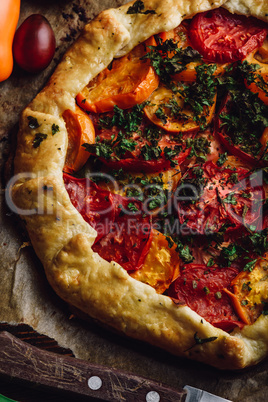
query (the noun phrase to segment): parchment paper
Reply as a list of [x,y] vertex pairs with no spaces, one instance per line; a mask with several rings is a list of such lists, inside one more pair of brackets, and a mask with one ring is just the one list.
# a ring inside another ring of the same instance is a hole
[[263,362],[257,366],[241,372],[223,372],[202,364],[180,359],[158,349],[130,339],[124,338],[101,327],[94,322],[86,322],[73,315],[68,306],[57,297],[48,284],[41,265],[34,253],[23,227],[17,216],[9,211],[5,204],[4,189],[12,173],[12,160],[19,113],[43,86],[66,49],[78,35],[84,24],[105,8],[117,7],[125,1],[117,0],[103,0],[99,1],[89,0],[64,1],[46,0],[22,0],[20,22],[32,13],[40,13],[46,16],[55,31],[57,43],[57,50],[53,61],[45,71],[36,75],[25,73],[15,66],[11,77],[0,85],[0,149],[2,157],[1,214],[0,241],[0,321],[13,324],[26,323],[39,332],[55,339],[60,346],[71,349],[76,357],[95,363],[120,369],[156,380],[179,389],[187,384],[201,388],[234,401],[252,402],[266,401],[268,392],[268,362]]

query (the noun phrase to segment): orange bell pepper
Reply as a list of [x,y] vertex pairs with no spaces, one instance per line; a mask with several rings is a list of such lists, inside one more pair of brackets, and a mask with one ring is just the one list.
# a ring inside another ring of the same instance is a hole
[[13,67],[13,62],[12,45],[15,32],[17,24],[19,18],[20,8],[20,0],[1,0],[0,3],[0,82],[6,80],[10,75],[12,71]]
[[70,173],[80,170],[86,162],[89,157],[89,153],[81,146],[85,143],[93,144],[95,141],[95,131],[94,126],[89,116],[82,110],[76,105],[75,112],[69,109],[64,112],[63,116],[66,126],[68,134],[68,146],[64,169],[65,172]]
[[127,55],[119,59],[113,61],[111,70],[107,69],[98,75],[96,79],[92,81],[78,94],[76,99],[79,106],[85,110],[97,113],[112,111],[115,105],[122,109],[127,109],[146,100],[158,86],[159,82],[159,78],[151,65],[149,60],[143,60],[139,59],[146,53],[146,46],[156,46],[155,38],[151,37],[145,43],[137,46]]

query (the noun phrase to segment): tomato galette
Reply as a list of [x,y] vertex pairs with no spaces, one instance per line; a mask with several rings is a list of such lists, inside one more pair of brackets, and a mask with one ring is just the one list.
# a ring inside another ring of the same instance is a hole
[[223,369],[236,369],[255,364],[268,354],[268,211],[267,207],[268,157],[268,1],[234,1],[138,0],[115,9],[104,11],[87,25],[79,38],[65,55],[47,85],[25,109],[21,118],[15,162],[15,184],[13,188],[13,200],[26,225],[34,248],[44,266],[48,280],[60,297],[92,317],[132,337],[146,341],[163,348],[174,354],[202,361]]

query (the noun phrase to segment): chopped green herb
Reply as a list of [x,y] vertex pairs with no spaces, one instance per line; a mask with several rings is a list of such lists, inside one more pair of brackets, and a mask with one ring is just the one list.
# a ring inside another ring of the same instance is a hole
[[251,261],[244,266],[243,270],[246,271],[250,271],[250,273],[253,269],[257,261],[257,259],[255,259]]
[[201,338],[196,334],[198,334],[197,331],[194,335],[194,338],[195,344],[186,350],[187,351],[191,349],[197,345],[200,345],[206,343],[215,341],[218,337],[214,336],[216,337]]
[[136,0],[134,4],[128,8],[127,13],[128,14],[156,14],[156,11],[154,10],[149,10],[143,11],[145,7],[143,1],[139,0]]
[[172,80],[173,75],[181,72],[186,69],[186,65],[191,62],[200,60],[201,56],[198,52],[190,47],[183,49],[178,47],[176,42],[171,39],[167,40],[163,42],[159,37],[157,42],[159,42],[157,46],[149,46],[150,51],[142,58],[145,59],[149,59],[156,72],[164,83],[169,86],[174,87]]
[[230,193],[230,195],[229,193],[225,199],[223,199],[224,204],[225,203],[235,205],[237,204],[237,202],[235,198],[235,195],[233,193]]
[[138,209],[135,205],[134,203],[129,203],[128,205],[128,209],[132,212],[137,212],[138,210]]
[[203,289],[206,295],[208,295],[210,292],[209,288],[208,288],[206,285]]
[[219,291],[215,293],[215,297],[218,301],[219,300],[222,298],[222,293]]
[[161,107],[160,107],[156,110],[155,115],[156,117],[161,120],[161,121],[165,126],[167,123],[167,115],[165,113],[163,108]]
[[212,258],[210,258],[207,264],[207,267],[210,267],[214,265],[215,263],[214,259]]
[[250,292],[252,289],[250,286],[250,282],[245,283],[245,281],[242,286],[242,290],[245,291],[246,291]]
[[35,129],[39,127],[40,127],[40,126],[36,118],[32,116],[29,116],[27,117],[28,121],[28,125],[30,129]]
[[262,314],[264,315],[268,315],[268,302],[262,302],[263,304],[263,309]]
[[58,132],[60,131],[59,126],[53,123],[52,126],[52,135],[54,135]]
[[222,166],[226,161],[228,156],[227,152],[224,153],[219,155],[219,157],[217,161],[217,165],[220,166]]
[[35,138],[33,140],[33,146],[34,148],[38,148],[40,146],[41,142],[47,138],[47,134],[41,133],[37,133],[36,135],[35,133]]

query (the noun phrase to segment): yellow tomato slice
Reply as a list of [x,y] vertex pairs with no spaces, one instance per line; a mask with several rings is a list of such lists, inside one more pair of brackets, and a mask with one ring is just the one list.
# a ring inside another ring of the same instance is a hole
[[112,68],[104,70],[96,79],[91,82],[78,94],[76,99],[79,105],[85,110],[97,113],[112,111],[115,105],[122,109],[127,109],[146,100],[157,87],[159,83],[159,78],[155,71],[151,65],[149,60],[141,60],[141,58],[146,52],[146,46],[156,46],[155,38],[151,37],[143,44],[138,45],[127,55],[119,59],[114,60],[112,64]]
[[231,284],[235,293],[225,290],[228,293],[232,300],[237,313],[246,324],[250,324],[254,323],[261,313],[263,309],[263,303],[268,301],[268,262],[266,258],[258,259],[252,271],[243,271],[239,273],[237,277],[233,280]]
[[[181,94],[177,93],[176,94],[170,89],[162,85],[160,85],[153,93],[150,98],[150,103],[144,109],[147,118],[154,124],[169,132],[182,133],[198,131],[200,127],[196,121],[194,121],[194,113],[189,107],[185,105],[184,98]],[[211,121],[214,113],[216,101],[216,96],[215,94],[213,105],[209,107],[204,108],[204,114],[208,125]]]
[[180,261],[175,244],[170,248],[167,240],[165,236],[157,230],[153,229],[152,242],[148,253],[141,269],[131,273],[130,275],[134,278],[155,288],[156,292],[162,294],[179,275],[179,269]]
[[153,189],[155,186],[159,191],[160,197],[163,196],[163,201],[167,192],[171,194],[176,190],[181,177],[181,172],[179,166],[176,166],[176,168],[165,171],[159,174],[159,172],[155,173],[128,173],[126,177],[119,181],[117,181],[107,173],[106,181],[102,181],[98,183],[100,187],[113,193],[123,196],[128,196],[132,195],[137,197],[144,194],[144,198],[145,206],[149,211],[152,216],[160,212],[166,205],[161,205],[151,209],[149,203],[154,197],[150,198],[147,194],[147,190]]

